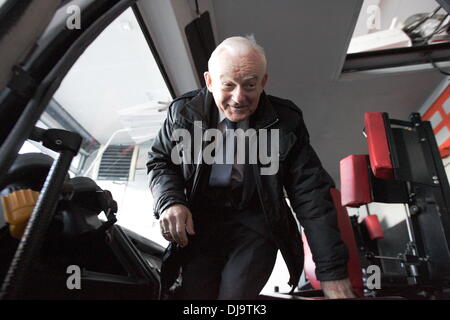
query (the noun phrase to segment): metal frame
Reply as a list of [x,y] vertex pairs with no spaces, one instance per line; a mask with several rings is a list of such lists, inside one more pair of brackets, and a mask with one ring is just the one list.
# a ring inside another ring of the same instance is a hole
[[450,43],[443,43],[426,46],[421,46],[391,49],[358,53],[348,54],[343,66],[342,73],[354,72],[377,69],[388,68],[412,65],[433,63],[443,61],[450,61]]
[[[413,284],[420,284],[429,283],[443,286],[450,285],[450,216],[449,212],[450,188],[440,156],[432,128],[429,122],[421,120],[420,114],[412,113],[409,122],[392,119],[389,119],[387,114],[382,114],[385,120],[387,137],[394,166],[394,172],[395,180],[405,181],[407,187],[409,198],[406,209],[406,222],[410,240],[410,253],[420,259],[418,263],[409,264],[410,274]],[[408,130],[403,136],[400,130],[394,126],[401,126]],[[420,179],[425,176],[428,179]]]
[[165,68],[161,58],[158,52],[155,44],[147,27],[146,26],[145,21],[136,3],[131,7],[135,15],[139,25],[143,33],[149,47],[151,51],[163,78],[173,99],[176,99],[176,94]]

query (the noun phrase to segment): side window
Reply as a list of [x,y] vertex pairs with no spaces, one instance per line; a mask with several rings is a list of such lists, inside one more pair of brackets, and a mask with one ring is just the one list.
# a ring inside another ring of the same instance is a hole
[[[129,8],[107,27],[87,49],[68,73],[37,125],[44,128],[61,128],[80,133],[83,138],[82,148],[72,164],[71,176],[86,176],[92,178],[103,189],[110,190],[118,204],[117,223],[124,227],[162,244],[166,241],[160,236],[158,223],[153,216],[153,201],[148,186],[146,165],[147,154],[152,141],[165,119],[167,108],[172,98],[133,11]],[[21,152],[35,151],[40,146],[27,142],[22,148]]]

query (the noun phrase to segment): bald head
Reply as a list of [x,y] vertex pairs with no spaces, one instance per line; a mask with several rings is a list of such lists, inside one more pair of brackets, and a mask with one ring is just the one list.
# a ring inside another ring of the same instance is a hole
[[224,40],[214,51],[209,60],[208,67],[208,71],[204,73],[205,81],[208,89],[212,94],[219,111],[225,115],[228,119],[234,122],[238,122],[248,118],[257,109],[260,96],[265,86],[268,77],[266,71],[266,60],[263,49],[253,41],[243,37],[234,37]]
[[223,63],[223,61],[229,58],[249,57],[255,60],[255,63],[261,64],[262,72],[266,74],[267,64],[264,49],[260,46],[253,40],[244,37],[236,36],[226,39],[218,45],[212,53],[210,58],[208,62],[208,68],[210,72],[217,68],[217,66]]

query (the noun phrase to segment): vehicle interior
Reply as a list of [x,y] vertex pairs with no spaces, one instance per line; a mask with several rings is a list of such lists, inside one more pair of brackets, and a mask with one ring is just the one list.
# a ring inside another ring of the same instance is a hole
[[[225,38],[238,35],[250,37],[264,48],[268,63],[267,93],[293,101],[302,111],[312,145],[336,185],[330,191],[337,213],[342,238],[349,250],[349,276],[358,299],[450,299],[450,0],[357,0],[335,1],[291,0],[72,0],[24,1],[2,0],[0,4],[0,299],[131,299],[150,300],[171,299],[161,289],[161,263],[168,243],[160,234],[159,222],[154,216],[146,163],[151,144],[165,120],[171,101],[187,92],[204,87],[203,77],[211,51]],[[314,272],[315,265],[304,234],[305,271],[294,291],[286,284],[289,276],[280,256],[270,279],[260,295],[261,300],[320,300],[324,298]]]

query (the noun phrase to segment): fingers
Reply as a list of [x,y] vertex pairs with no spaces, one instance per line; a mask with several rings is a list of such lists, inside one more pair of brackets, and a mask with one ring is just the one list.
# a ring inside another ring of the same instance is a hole
[[176,230],[175,234],[173,234],[174,237],[176,242],[182,247],[186,246],[188,242],[187,236],[186,233],[186,222],[181,220],[182,219],[179,219],[175,221],[175,230]]
[[348,279],[343,279],[340,280],[321,281],[321,286],[324,293],[325,298],[330,299],[356,298],[357,297],[353,291],[351,283]]
[[164,238],[169,241],[174,241],[178,243],[181,247],[185,247],[188,243],[186,231],[190,234],[194,234],[193,225],[192,215],[188,208],[182,205],[175,205],[170,207],[164,211],[160,218],[160,222],[161,232]]
[[166,220],[161,219],[160,221],[161,233],[164,238],[168,241],[174,241],[173,237],[172,236],[170,230],[169,222]]
[[192,220],[192,215],[188,215],[188,217],[186,223],[186,229],[188,233],[188,234],[193,235],[195,235],[193,219]]

